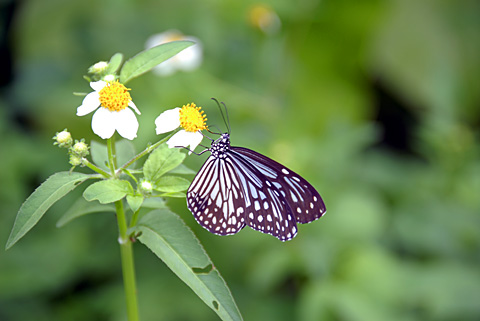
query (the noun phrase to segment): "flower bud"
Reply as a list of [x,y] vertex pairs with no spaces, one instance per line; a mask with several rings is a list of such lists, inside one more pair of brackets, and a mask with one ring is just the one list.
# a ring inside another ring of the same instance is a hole
[[66,129],[61,132],[57,132],[55,136],[52,138],[55,140],[54,145],[59,145],[59,147],[64,148],[69,148],[72,146],[73,140],[71,135]]
[[142,194],[147,195],[151,194],[153,190],[153,186],[152,183],[146,180],[142,180],[139,185],[139,189]]
[[70,150],[71,153],[76,155],[80,157],[84,157],[88,155],[89,153],[88,149],[89,149],[88,145],[82,140],[83,141],[77,141]]
[[100,74],[104,72],[108,66],[108,63],[104,61],[100,61],[90,67],[89,66],[88,72],[92,74]]
[[69,163],[74,166],[82,165],[82,157],[75,154],[70,154],[70,158]]
[[109,75],[105,75],[103,78],[103,81],[108,82],[112,82],[116,80],[116,76],[112,74],[107,74]]

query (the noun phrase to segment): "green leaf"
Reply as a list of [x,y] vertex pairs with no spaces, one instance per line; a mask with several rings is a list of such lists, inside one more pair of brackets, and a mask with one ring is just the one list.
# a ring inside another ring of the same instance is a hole
[[151,197],[153,198],[149,198],[145,199],[142,205],[145,208],[150,208],[154,209],[167,208],[165,201],[161,198],[155,197]]
[[143,169],[145,177],[152,182],[156,182],[162,175],[171,170],[175,168],[181,164],[186,156],[183,152],[182,154],[179,149],[175,148],[168,148],[167,144],[162,144],[153,152],[146,161]]
[[242,320],[241,315],[231,294],[225,282],[215,267],[199,242],[192,232],[177,215],[166,209],[152,211],[146,214],[139,222],[135,230],[141,233],[138,239],[151,250],[214,311],[220,316],[222,320]]
[[110,179],[108,180],[104,180],[95,183],[91,185],[85,190],[83,194],[84,198],[88,201],[98,200],[101,204],[105,204],[114,202],[119,200],[123,198],[128,194],[133,194],[133,189],[130,183],[125,180]]
[[168,192],[166,193],[175,192],[179,192],[187,190],[190,184],[190,182],[186,179],[181,177],[175,176],[161,176],[160,179],[155,182],[155,190],[162,192]]
[[18,213],[10,235],[5,248],[8,249],[12,246],[30,230],[42,217],[47,210],[56,202],[71,191],[81,183],[90,178],[95,178],[99,176],[95,175],[90,175],[74,172],[59,172],[51,176],[34,191],[21,206]]
[[135,212],[139,209],[142,204],[144,200],[144,196],[142,195],[127,195],[126,199],[129,206],[133,212]]
[[[92,157],[92,161],[98,166],[103,169],[108,170],[108,154],[106,145],[96,141],[91,141],[90,149]],[[117,163],[120,166],[127,162],[135,156],[135,150],[134,146],[132,142],[128,140],[119,140],[115,144]]]
[[189,168],[183,164],[180,164],[180,165],[170,171],[171,174],[178,174],[189,175],[193,175],[197,173],[193,170]]
[[139,53],[130,59],[126,61],[120,73],[120,83],[126,84],[130,80],[139,76],[142,74],[147,72],[162,62],[172,57],[184,49],[194,44],[192,41],[175,41],[167,43],[145,50]]
[[105,74],[107,75],[112,74],[116,74],[123,61],[123,54],[119,53],[115,53],[110,59],[107,69],[105,70]]
[[59,220],[56,225],[57,227],[61,227],[65,225],[71,221],[79,217],[89,214],[103,212],[111,212],[115,213],[115,207],[111,205],[107,204],[100,204],[96,202],[90,202],[86,201],[83,197],[79,197],[75,203],[71,206]]

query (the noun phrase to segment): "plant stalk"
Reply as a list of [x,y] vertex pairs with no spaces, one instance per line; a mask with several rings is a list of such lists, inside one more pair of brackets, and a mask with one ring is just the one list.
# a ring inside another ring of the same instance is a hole
[[[128,236],[128,227],[127,220],[122,200],[120,200],[115,202],[117,222],[118,223],[119,235],[118,241],[120,246],[121,261],[125,295],[126,302],[127,316],[128,321],[139,321],[137,295],[133,250],[132,243]],[[117,166],[115,144],[114,138],[113,137],[107,140],[108,160],[109,166],[113,177],[116,177],[115,173]]]
[[175,134],[179,130],[176,130],[161,140],[152,145],[148,147],[143,151],[137,155],[133,157],[133,158],[118,169],[117,169],[116,173],[118,176],[120,172],[125,169],[144,156],[153,151],[159,146],[164,143]]
[[136,285],[133,252],[132,243],[127,234],[127,223],[122,201],[115,202],[119,232],[119,240],[121,257],[124,286],[128,321],[139,321],[138,312],[137,294]]

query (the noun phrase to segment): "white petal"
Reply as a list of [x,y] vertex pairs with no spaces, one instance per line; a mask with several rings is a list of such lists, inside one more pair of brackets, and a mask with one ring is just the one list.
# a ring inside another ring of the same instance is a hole
[[177,70],[175,60],[174,62],[175,57],[172,57],[161,63],[153,68],[153,72],[158,75],[163,76],[168,76],[174,74]]
[[90,83],[91,88],[98,92],[99,91],[105,87],[107,83],[105,81],[99,80],[101,81],[91,82]]
[[133,109],[134,109],[137,114],[140,115],[141,115],[141,113],[134,103],[135,102],[131,101],[128,103],[128,107],[129,106]]
[[171,32],[169,31],[158,34],[156,34],[148,38],[146,42],[145,47],[148,49],[159,45],[164,43],[168,41],[169,38],[171,38]]
[[139,126],[137,119],[134,113],[131,109],[127,108],[118,112],[114,112],[115,116],[115,127],[118,133],[123,137],[127,139],[132,140],[137,137],[137,133]]
[[182,147],[187,147],[191,144],[190,143],[188,132],[184,130],[180,130],[180,131],[173,135],[167,142],[167,144],[169,148]]
[[167,142],[167,144],[169,148],[180,147],[186,147],[191,146],[191,150],[193,150],[198,146],[203,138],[203,136],[199,133],[201,132],[188,132],[184,130],[181,130],[170,138]]
[[197,38],[193,37],[187,37],[186,40],[190,40],[195,42],[195,44],[185,49],[176,55],[176,59],[177,67],[185,71],[190,71],[195,69],[199,67],[202,62],[203,56],[203,50],[202,46],[200,42]]
[[200,144],[203,139],[203,136],[199,130],[198,132],[192,133],[191,132],[190,150],[192,150],[188,153],[191,154],[191,151],[194,151],[196,147]]
[[172,131],[180,126],[180,108],[178,107],[173,109],[167,110],[160,114],[155,120],[156,130],[157,135],[160,134]]
[[86,95],[82,103],[82,105],[77,108],[77,116],[83,116],[90,113],[100,106],[99,94],[96,92],[92,92]]
[[111,115],[118,112],[113,112],[103,107],[98,109],[95,113],[92,118],[92,131],[103,139],[108,139],[114,134],[116,126],[115,125],[115,115]]

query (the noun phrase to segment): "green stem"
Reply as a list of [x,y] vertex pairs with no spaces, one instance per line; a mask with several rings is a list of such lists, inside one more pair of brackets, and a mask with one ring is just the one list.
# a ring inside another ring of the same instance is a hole
[[140,209],[138,210],[133,214],[130,224],[130,228],[136,227],[135,226],[138,220],[139,214]]
[[91,169],[96,172],[100,174],[104,177],[106,178],[110,178],[111,176],[112,175],[102,169],[98,167],[94,164],[90,162],[85,158],[83,158],[83,164]]
[[119,232],[119,238],[121,258],[126,304],[128,321],[139,321],[138,312],[137,294],[136,285],[133,252],[132,243],[127,234],[127,222],[122,201],[115,202]]
[[[122,269],[127,313],[127,317],[128,321],[139,321],[138,312],[137,292],[136,287],[135,272],[133,252],[132,243],[127,234],[128,227],[127,220],[122,200],[120,200],[115,202],[117,220],[119,232],[119,239]],[[115,171],[117,166],[116,161],[115,148],[115,144],[113,136],[107,140],[108,162],[112,174],[109,176],[115,176]]]
[[130,166],[142,157],[146,155],[154,150],[159,146],[164,143],[177,132],[179,131],[177,130],[176,130],[161,140],[154,144],[150,146],[149,146],[143,151],[137,155],[133,157],[133,158],[118,169],[115,174],[118,176],[122,171]]
[[110,137],[112,138],[107,139],[107,146],[108,160],[108,164],[111,171],[112,175],[115,175],[115,168],[116,170],[115,162],[116,156],[115,158],[114,151],[114,136]]

